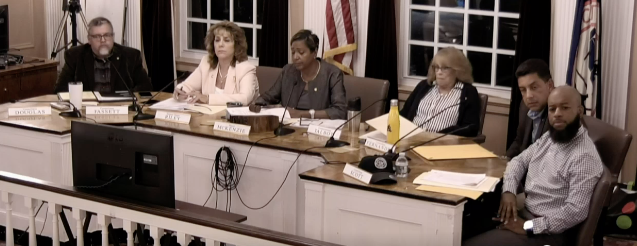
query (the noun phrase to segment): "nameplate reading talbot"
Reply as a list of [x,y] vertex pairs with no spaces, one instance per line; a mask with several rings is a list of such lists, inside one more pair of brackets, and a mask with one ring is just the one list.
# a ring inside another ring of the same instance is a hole
[[335,139],[339,139],[341,134],[341,130],[337,130],[332,128],[324,127],[317,125],[310,125],[308,128],[307,132],[311,134],[327,137],[332,137],[333,134]]

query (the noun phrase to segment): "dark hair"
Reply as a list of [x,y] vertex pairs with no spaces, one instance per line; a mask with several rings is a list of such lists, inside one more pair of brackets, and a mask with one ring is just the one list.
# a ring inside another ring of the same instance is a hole
[[87,26],[89,32],[94,27],[100,26],[104,24],[108,24],[111,28],[113,31],[113,26],[112,24],[107,18],[103,17],[96,17],[89,22]]
[[537,74],[539,78],[546,82],[550,79],[552,79],[551,73],[547,63],[540,59],[528,59],[518,66],[515,74],[517,78],[531,74]]
[[234,42],[234,54],[233,59],[231,63],[232,66],[236,66],[236,62],[242,62],[248,60],[247,51],[247,43],[245,34],[244,30],[234,23],[227,21],[222,21],[210,27],[206,36],[205,41],[206,48],[208,52],[208,61],[213,69],[216,67],[218,62],[218,58],[216,55],[214,48],[215,33],[219,30],[224,30],[231,34],[232,38]]
[[319,44],[319,39],[317,35],[312,33],[311,31],[306,29],[303,29],[298,32],[291,38],[290,45],[294,42],[299,41],[304,41],[304,42],[311,52],[315,52],[318,50]]

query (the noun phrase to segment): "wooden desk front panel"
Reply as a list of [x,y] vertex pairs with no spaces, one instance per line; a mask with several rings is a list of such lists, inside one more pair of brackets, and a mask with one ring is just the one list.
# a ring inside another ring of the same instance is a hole
[[44,62],[29,63],[12,66],[5,70],[0,70],[0,103],[5,103],[14,100],[19,100],[32,97],[49,94],[53,93],[57,77],[57,61],[48,60]]

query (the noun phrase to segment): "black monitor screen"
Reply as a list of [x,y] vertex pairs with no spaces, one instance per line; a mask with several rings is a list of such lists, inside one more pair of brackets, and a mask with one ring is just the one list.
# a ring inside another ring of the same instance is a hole
[[172,136],[140,131],[118,127],[90,123],[78,121],[72,121],[71,128],[73,179],[73,185],[79,189],[122,197],[130,200],[173,208],[175,207],[173,140]]
[[1,5],[0,8],[0,54],[3,53],[7,53],[7,52],[9,48],[9,20],[8,9],[8,5]]

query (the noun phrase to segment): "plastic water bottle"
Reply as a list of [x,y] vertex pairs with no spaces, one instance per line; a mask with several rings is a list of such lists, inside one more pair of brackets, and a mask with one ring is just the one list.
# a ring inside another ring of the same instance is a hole
[[395,163],[396,171],[396,176],[402,178],[407,177],[408,173],[408,161],[406,157],[404,152],[402,153],[400,153]]

